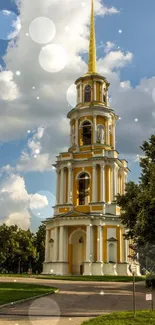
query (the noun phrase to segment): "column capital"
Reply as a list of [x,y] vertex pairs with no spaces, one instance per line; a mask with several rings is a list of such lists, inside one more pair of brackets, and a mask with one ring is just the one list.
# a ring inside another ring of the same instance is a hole
[[100,166],[103,170],[105,168],[106,164],[106,162],[104,162],[100,164]]

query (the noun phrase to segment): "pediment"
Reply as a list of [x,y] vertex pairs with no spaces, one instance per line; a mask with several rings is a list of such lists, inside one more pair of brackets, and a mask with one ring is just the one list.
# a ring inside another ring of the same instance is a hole
[[109,237],[111,238],[107,239],[107,241],[114,242],[118,241],[117,240],[117,239],[113,237]]
[[74,209],[70,211],[62,214],[60,214],[57,216],[55,217],[88,217],[88,214],[80,212]]

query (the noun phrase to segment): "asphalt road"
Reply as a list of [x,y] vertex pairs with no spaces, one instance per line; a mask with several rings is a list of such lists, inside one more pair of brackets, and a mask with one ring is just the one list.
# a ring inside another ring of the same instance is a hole
[[[29,278],[0,278],[0,282],[3,281],[8,282],[12,281],[28,283],[35,283],[54,286],[60,289],[59,293],[40,298],[19,304],[12,305],[8,307],[0,308],[0,325],[69,325],[67,324],[78,325],[82,323],[82,321],[95,316],[114,311],[128,310],[132,310],[133,306],[132,297],[132,283],[87,282],[60,281],[56,280],[45,280]],[[150,308],[152,302],[144,300],[147,292],[144,282],[136,282],[136,306],[138,310]]]

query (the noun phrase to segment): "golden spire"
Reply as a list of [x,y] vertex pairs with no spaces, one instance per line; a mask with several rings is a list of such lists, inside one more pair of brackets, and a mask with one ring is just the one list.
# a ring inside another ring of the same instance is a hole
[[91,14],[90,31],[90,35],[89,50],[88,67],[88,73],[90,74],[97,73],[96,70],[96,44],[95,29],[95,25],[94,8],[94,0],[92,0]]

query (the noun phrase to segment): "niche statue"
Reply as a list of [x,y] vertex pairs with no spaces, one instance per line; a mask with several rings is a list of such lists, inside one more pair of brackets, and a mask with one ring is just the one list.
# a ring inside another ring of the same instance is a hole
[[102,143],[100,144],[104,144],[104,127],[101,125],[100,124],[97,128],[97,142]]

